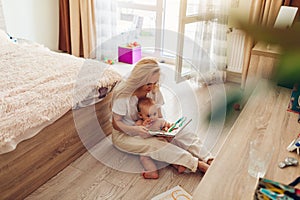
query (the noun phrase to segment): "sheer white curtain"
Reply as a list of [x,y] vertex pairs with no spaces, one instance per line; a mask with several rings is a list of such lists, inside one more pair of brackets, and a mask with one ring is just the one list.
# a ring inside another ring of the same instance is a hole
[[116,53],[116,43],[115,45],[112,38],[117,35],[116,23],[117,25],[117,4],[116,0],[95,0],[95,6],[96,28],[96,58],[100,60],[101,58],[101,60],[105,58],[113,59],[117,56]]
[[192,63],[200,74],[211,73],[217,71],[223,70],[226,68],[227,60],[227,54],[226,56],[227,48],[228,14],[229,4],[229,0],[200,0],[199,3],[198,16],[199,14],[199,21],[195,23],[197,23],[194,41],[194,46],[192,59]]
[[6,26],[3,12],[2,4],[2,0],[0,0],[0,29],[5,30],[6,30]]

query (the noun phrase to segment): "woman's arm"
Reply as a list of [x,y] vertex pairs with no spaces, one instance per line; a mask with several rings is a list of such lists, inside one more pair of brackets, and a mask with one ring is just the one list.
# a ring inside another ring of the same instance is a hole
[[113,121],[112,119],[113,128],[117,130],[125,133],[131,136],[140,136],[144,138],[147,138],[152,136],[148,133],[148,129],[144,126],[132,126],[125,124],[122,120],[123,118],[124,117],[115,113],[113,113]]

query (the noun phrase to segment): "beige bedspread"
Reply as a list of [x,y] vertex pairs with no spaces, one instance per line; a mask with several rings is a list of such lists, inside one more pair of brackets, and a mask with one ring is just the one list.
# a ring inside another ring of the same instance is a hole
[[36,43],[15,43],[8,39],[5,33],[0,30],[0,130],[0,154],[13,150],[20,141],[32,137],[47,125],[52,123],[81,101],[92,95],[97,96],[96,91],[102,87],[110,87],[117,81],[121,79],[121,75],[114,71],[109,66],[97,61],[74,57],[68,54],[54,52]]

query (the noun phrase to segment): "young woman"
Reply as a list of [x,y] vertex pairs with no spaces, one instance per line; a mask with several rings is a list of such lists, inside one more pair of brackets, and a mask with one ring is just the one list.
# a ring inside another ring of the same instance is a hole
[[[141,159],[141,163],[146,171],[144,175],[145,178],[158,178],[157,168],[151,159],[172,164],[175,166],[180,166],[177,171],[182,172],[186,168],[195,173],[198,168],[201,172],[206,172],[212,159],[211,154],[203,146],[201,141],[195,133],[185,132],[183,131],[174,138],[171,143],[158,137],[152,136],[148,133],[147,127],[143,126],[136,126],[135,123],[139,118],[138,116],[137,105],[139,99],[146,97],[152,98],[157,104],[162,105],[164,104],[163,97],[159,89],[158,84],[160,76],[160,67],[156,60],[152,58],[144,58],[137,63],[133,69],[130,75],[127,79],[122,81],[114,88],[112,109],[113,113],[113,127],[112,140],[115,147],[122,151],[141,156],[141,158],[150,158],[146,160]],[[161,109],[159,110],[158,117],[162,117]]]

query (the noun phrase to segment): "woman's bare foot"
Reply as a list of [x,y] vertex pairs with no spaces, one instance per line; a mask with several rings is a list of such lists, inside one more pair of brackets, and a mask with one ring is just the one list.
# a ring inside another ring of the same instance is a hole
[[181,165],[172,164],[173,167],[177,169],[178,173],[180,173],[180,174],[184,172],[186,169],[187,168]]
[[202,172],[204,173],[208,170],[209,166],[208,164],[202,161],[198,161],[198,169]]
[[140,159],[141,163],[143,166],[145,170],[146,171],[142,173],[142,174],[145,179],[158,179],[159,177],[157,168],[155,164],[151,158],[146,156],[140,156]]
[[212,161],[213,163],[214,158],[209,158],[211,159],[208,159],[206,163],[209,165],[211,165]]

